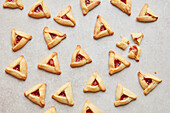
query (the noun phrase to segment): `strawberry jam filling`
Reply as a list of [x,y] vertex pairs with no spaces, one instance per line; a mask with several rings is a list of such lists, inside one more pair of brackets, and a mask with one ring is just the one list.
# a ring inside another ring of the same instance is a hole
[[149,85],[152,83],[152,79],[146,78],[144,77],[145,82]]
[[90,0],[85,0],[86,6],[90,4]]
[[86,111],[86,113],[94,113],[91,111],[92,110],[88,108]]
[[32,94],[32,95],[40,97],[38,96],[40,96],[39,89],[34,92],[30,94]]
[[15,44],[13,45],[15,45],[20,42],[20,41],[22,38],[22,37],[18,35],[15,40]]
[[77,54],[76,58],[76,62],[78,62],[84,59],[84,58],[81,54]]
[[52,39],[56,38],[57,35],[55,34],[50,33],[50,35]]
[[120,100],[124,100],[125,99],[129,97],[127,95],[123,94],[120,99]]
[[92,84],[92,86],[97,86],[98,84],[98,80],[97,82],[96,78]]
[[38,6],[37,6],[33,12],[36,13],[37,13],[43,10],[42,6],[40,5]]
[[14,69],[18,71],[20,71],[20,65],[19,64],[12,69]]
[[60,93],[59,96],[66,97],[65,91],[64,91]]
[[130,47],[129,51],[134,51],[135,55],[137,55],[138,50],[136,46],[135,45],[131,47]]
[[126,4],[126,0],[122,0],[120,1]]
[[70,20],[65,14],[64,16],[60,17],[63,19]]
[[106,30],[105,26],[102,24],[100,28],[100,31],[102,31]]
[[115,68],[119,67],[121,64],[121,62],[117,59],[115,59],[114,62]]
[[151,16],[153,18],[158,18],[156,17],[155,17],[148,13],[146,13],[145,16]]
[[8,2],[14,2],[14,0],[8,0]]
[[47,64],[51,66],[54,66],[54,62],[53,59],[50,59],[48,63]]

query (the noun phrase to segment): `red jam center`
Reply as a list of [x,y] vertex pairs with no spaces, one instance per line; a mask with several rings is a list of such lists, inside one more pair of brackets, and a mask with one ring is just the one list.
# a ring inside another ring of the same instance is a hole
[[85,0],[86,5],[89,5],[90,4],[90,0]]
[[84,58],[81,54],[77,54],[76,58],[76,62],[78,62],[84,59]]
[[65,91],[64,91],[60,93],[59,96],[66,97]]
[[94,113],[91,111],[92,110],[88,108],[86,111],[86,113]]
[[101,31],[102,31],[106,30],[105,26],[102,24],[100,30]]
[[144,78],[145,82],[149,85],[152,83],[152,79],[146,78]]
[[131,46],[133,47],[130,47],[129,51],[134,51],[135,55],[137,55],[138,50],[136,46]]
[[122,64],[121,63],[120,61],[116,59],[115,61],[114,59],[114,63],[116,69],[118,67]]
[[69,20],[69,18],[65,15],[60,18],[64,19]]
[[98,80],[97,82],[96,78],[92,84],[93,86],[97,86],[98,84]]
[[30,94],[32,94],[32,95],[40,97],[38,96],[40,96],[39,89],[34,92]]
[[8,0],[8,2],[14,2],[14,0]]
[[18,35],[16,38],[16,41],[15,46],[18,42],[19,43],[22,38],[22,37]]
[[126,4],[126,0],[122,0],[120,1]]
[[54,66],[54,62],[53,59],[50,59],[48,63],[47,64],[51,66]]
[[18,71],[20,71],[20,65],[19,64],[12,69],[14,69]]
[[52,39],[53,39],[58,35],[55,34],[50,33]]
[[40,4],[38,7],[37,6],[33,12],[37,13],[43,10],[42,6]]
[[124,100],[125,99],[129,97],[127,95],[123,94],[120,99],[120,100]]

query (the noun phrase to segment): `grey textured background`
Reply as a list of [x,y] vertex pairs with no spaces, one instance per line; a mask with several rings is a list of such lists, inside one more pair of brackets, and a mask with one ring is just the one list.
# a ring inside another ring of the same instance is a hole
[[[82,15],[80,4],[80,0],[45,0],[45,2],[49,8],[52,17],[49,19],[44,18],[42,19],[34,19],[27,16],[27,14],[33,4],[37,0],[23,0],[24,10],[14,9],[3,9],[2,7],[4,0],[0,0],[0,24],[1,28],[0,33],[0,113],[42,113],[52,106],[56,106],[57,113],[81,113],[85,100],[88,99],[104,113],[126,113],[124,112],[133,113],[166,113],[170,112],[170,82],[169,71],[170,57],[169,59],[170,51],[170,37],[169,39],[170,18],[169,14],[170,0],[132,0],[132,15],[128,16],[117,8],[110,4],[110,0],[102,0],[101,4],[90,12],[85,16]],[[140,46],[141,48],[141,59],[139,63],[127,58],[128,50],[123,51],[115,46],[116,42],[120,41],[120,34],[127,37],[130,41],[130,45],[134,44],[130,35],[133,32],[144,32],[144,37]],[[5,68],[14,60],[21,55],[24,55],[28,66],[28,76],[26,81],[19,80],[9,75],[4,72]],[[111,76],[108,73],[108,54],[109,50],[113,50],[124,57],[131,62],[131,66],[120,72]],[[35,85],[43,82],[47,83],[47,89],[45,102],[46,106],[42,108],[28,100],[24,95],[24,92]],[[151,93],[146,96],[143,94],[143,90],[138,81],[137,72],[139,71],[152,74],[156,71],[158,73],[155,75],[163,80]],[[38,63],[46,56],[55,51],[58,52],[58,57],[62,73],[61,75],[56,75],[37,69]],[[51,95],[59,88],[67,82],[71,82],[73,89],[73,95],[75,103],[73,107],[61,104],[52,99]],[[127,105],[120,107],[114,107],[115,95],[116,87],[117,83],[120,83],[133,92],[139,97],[134,101]],[[67,34],[67,38],[64,40],[57,46],[50,50],[48,50],[43,35],[43,28],[46,26],[55,29]],[[93,40],[93,34],[96,18],[98,14],[105,18],[115,33],[114,35],[98,40]],[[11,51],[11,33],[12,27],[32,35],[33,36],[32,40],[28,42],[24,48],[16,52]],[[80,44],[85,51],[89,54],[93,61],[92,63],[82,67],[74,69],[70,67],[71,57],[77,44]],[[83,88],[93,71],[98,71],[107,89],[107,92],[89,93],[83,93]],[[71,5],[74,16],[77,24],[75,28],[61,26],[53,20],[53,17],[57,15],[61,10],[68,5]],[[149,6],[159,17],[158,21],[151,23],[141,23],[136,21],[136,17],[145,3],[149,3]]]

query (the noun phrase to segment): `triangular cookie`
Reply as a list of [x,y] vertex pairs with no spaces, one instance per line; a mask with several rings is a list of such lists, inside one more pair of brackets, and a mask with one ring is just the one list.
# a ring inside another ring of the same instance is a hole
[[22,1],[23,0],[5,0],[4,4],[3,5],[4,8],[16,8],[23,9],[24,7]]
[[134,59],[138,62],[139,62],[140,58],[141,51],[140,47],[135,46],[137,45],[132,45],[131,47],[130,45],[128,57]]
[[131,0],[110,0],[111,4],[115,5],[117,7],[127,14],[130,15],[131,15]]
[[138,72],[138,76],[140,84],[144,90],[144,94],[146,95],[155,88],[158,84],[159,83],[163,81],[157,77],[154,76],[154,75],[142,73],[140,72]]
[[131,33],[131,36],[136,44],[140,45],[141,42],[144,35],[142,34],[144,33]]
[[53,53],[44,58],[38,65],[38,68],[41,69],[42,69],[49,72],[57,74],[61,74],[61,72],[58,60],[57,56],[57,52],[53,52]]
[[126,49],[130,42],[129,41],[126,37],[122,37],[121,35],[121,39],[122,38],[120,42],[116,43],[116,46],[124,50]]
[[124,69],[125,68],[130,66],[132,64],[129,62],[121,56],[112,51],[109,51],[109,74],[111,75]]
[[89,79],[86,85],[83,90],[85,92],[95,92],[102,91],[106,91],[106,88],[101,78],[98,73],[98,72],[95,71],[91,77]]
[[100,4],[100,0],[81,0],[80,2],[82,10],[83,15],[85,15],[91,10]]
[[64,103],[62,104],[66,104],[72,106],[74,105],[74,103],[72,91],[72,87],[70,82],[67,83],[61,87],[61,88],[57,90],[55,94],[52,95],[52,98],[59,102]]
[[21,55],[18,59],[14,60],[5,70],[5,72],[17,78],[22,80],[26,80],[27,76],[27,64],[25,59],[23,55]]
[[44,2],[44,0],[39,0],[35,3],[34,4],[30,10],[28,14],[30,17],[37,18],[45,18],[43,17],[50,18],[51,16],[51,15],[47,6]]
[[56,113],[56,108],[53,106],[51,107],[46,111],[43,113]]
[[103,113],[101,111],[88,100],[86,100],[86,101],[83,108],[82,113]]
[[47,45],[48,49],[50,49],[59,44],[62,40],[66,38],[66,34],[64,34],[56,30],[51,29],[47,27],[45,27],[43,31],[45,40],[46,40]]
[[13,48],[11,49],[14,51],[16,51],[22,48],[28,41],[32,39],[32,36],[20,31],[16,30],[17,29],[12,29],[12,30],[11,34],[12,32],[11,38],[12,42],[11,40]]
[[118,106],[127,104],[131,102],[132,100],[137,99],[137,96],[132,92],[128,89],[127,89],[120,84],[117,85],[116,96],[116,102],[115,100],[114,105],[117,107]]
[[45,105],[45,101],[46,89],[46,83],[42,83],[40,84],[39,84],[33,87],[25,92],[24,95],[33,102],[37,104],[42,107],[46,106]]
[[149,7],[147,3],[143,6],[143,7],[138,17],[136,17],[137,20],[141,22],[152,22],[157,20],[158,18],[158,16],[149,8],[147,7]]
[[88,63],[91,63],[93,61],[91,59],[86,52],[82,49],[80,45],[77,45],[77,47],[74,52],[72,56],[72,63],[69,65],[72,67],[79,67],[84,65]]
[[61,11],[57,16],[53,18],[56,22],[62,25],[74,27],[76,24],[73,14],[71,8],[70,4],[69,6],[68,6]]
[[99,15],[98,14],[97,19],[94,30],[94,37],[93,35],[94,39],[98,39],[106,36],[113,35],[114,33],[110,26],[109,25],[104,18],[103,18]]

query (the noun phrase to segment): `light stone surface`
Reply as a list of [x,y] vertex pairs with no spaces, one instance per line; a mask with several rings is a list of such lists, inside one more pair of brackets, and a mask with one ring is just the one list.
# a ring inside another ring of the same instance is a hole
[[[132,0],[132,16],[127,15],[113,5],[111,5],[109,0],[102,0],[101,4],[90,12],[85,16],[82,15],[80,4],[80,0],[45,0],[45,2],[49,8],[52,17],[49,19],[44,18],[42,19],[36,19],[28,17],[28,13],[31,7],[36,0],[23,0],[24,8],[23,10],[15,9],[5,9],[2,7],[4,0],[1,0],[0,5],[0,24],[1,28],[0,33],[0,91],[0,113],[42,113],[52,106],[55,106],[57,113],[81,113],[86,99],[88,99],[104,113],[170,113],[170,79],[169,75],[170,69],[170,43],[169,33],[170,25],[170,19],[169,12],[170,0]],[[5,68],[14,60],[21,55],[24,55],[28,66],[28,76],[26,81],[19,80],[9,75],[4,72]],[[108,54],[109,50],[113,50],[131,62],[131,66],[118,73],[111,76],[108,73]],[[35,85],[43,82],[47,83],[47,89],[44,108],[42,108],[28,100],[24,95],[24,92]],[[146,97],[143,93],[143,90],[139,83],[137,73],[139,71],[152,74],[157,71],[156,76],[164,80],[151,92]],[[52,99],[51,95],[59,88],[67,82],[71,82],[73,89],[73,95],[75,103],[73,107],[61,104]],[[46,56],[55,51],[58,53],[58,57],[62,73],[61,75],[57,75],[46,72],[37,68],[38,63]],[[120,83],[124,86],[129,89],[137,95],[137,99],[129,104],[121,107],[114,107],[115,95],[117,83]],[[46,26],[55,29],[67,34],[67,38],[58,45],[49,51],[43,36],[43,28]],[[93,35],[96,18],[98,14],[105,18],[115,33],[113,36],[109,36],[98,40],[93,40]],[[87,53],[92,58],[93,62],[80,68],[70,68],[71,57],[77,44],[80,44]],[[83,93],[83,88],[93,71],[97,71],[103,80],[107,90],[106,92],[90,93]],[[11,37],[11,30],[14,28],[32,35],[32,40],[27,43],[22,49],[16,52],[12,52]],[[53,19],[61,10],[68,5],[71,5],[74,16],[77,24],[74,28],[62,26],[55,22]],[[134,60],[128,58],[128,48],[134,43],[130,35],[130,33],[141,32],[145,35],[140,45],[141,49],[141,59],[138,63]],[[141,23],[136,21],[136,17],[145,3],[148,3],[150,8],[157,14],[159,18],[158,21],[151,23]],[[130,40],[130,44],[124,52],[116,46],[116,42],[120,41],[120,36],[121,34]]]

